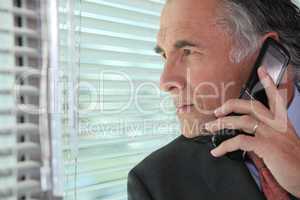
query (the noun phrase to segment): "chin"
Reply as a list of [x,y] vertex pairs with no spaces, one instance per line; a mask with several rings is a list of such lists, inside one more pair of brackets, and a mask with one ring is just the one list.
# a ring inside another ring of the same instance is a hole
[[189,134],[183,132],[182,135],[186,138],[191,139],[197,137],[197,135],[193,135]]
[[189,138],[193,138],[199,136],[201,132],[201,130],[204,124],[205,123],[216,119],[214,115],[206,115],[197,113],[184,113],[183,115],[179,114],[177,115],[179,119],[181,127],[181,133],[184,137]]

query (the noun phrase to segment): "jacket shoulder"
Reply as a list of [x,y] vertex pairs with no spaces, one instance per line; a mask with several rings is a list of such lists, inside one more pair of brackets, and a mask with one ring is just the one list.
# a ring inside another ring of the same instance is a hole
[[146,175],[152,177],[162,173],[173,168],[178,165],[179,162],[182,162],[184,156],[185,157],[190,154],[188,152],[191,146],[192,145],[188,142],[188,139],[181,135],[166,145],[155,151],[149,155],[139,163],[132,169],[137,175],[141,176],[141,178],[146,178],[142,176]]

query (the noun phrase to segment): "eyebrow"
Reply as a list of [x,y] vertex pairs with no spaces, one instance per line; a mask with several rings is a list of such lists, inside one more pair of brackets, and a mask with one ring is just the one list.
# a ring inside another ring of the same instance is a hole
[[[192,42],[185,40],[181,40],[177,41],[174,45],[174,46],[176,49],[180,49],[186,47],[198,47],[200,46]],[[154,49],[155,53],[160,54],[165,51],[158,45],[156,45],[156,47]]]
[[179,40],[181,41],[177,41],[174,46],[175,46],[175,48],[179,49],[185,47],[189,47],[187,46],[192,47],[196,47],[197,45],[191,42],[184,40]]

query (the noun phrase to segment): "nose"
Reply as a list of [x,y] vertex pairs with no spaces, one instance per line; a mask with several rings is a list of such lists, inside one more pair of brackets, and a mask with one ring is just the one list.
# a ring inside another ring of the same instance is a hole
[[181,69],[174,65],[166,63],[163,73],[161,74],[160,81],[160,89],[163,91],[177,94],[182,90],[184,89],[185,85],[185,81],[183,68]]

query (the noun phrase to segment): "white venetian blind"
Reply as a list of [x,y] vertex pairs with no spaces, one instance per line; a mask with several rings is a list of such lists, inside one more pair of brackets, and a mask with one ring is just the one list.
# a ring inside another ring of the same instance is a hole
[[179,126],[171,99],[165,94],[160,93],[158,85],[163,66],[161,58],[152,51],[156,43],[156,34],[158,30],[160,12],[165,2],[161,0],[61,0],[59,5],[60,43],[60,61],[63,77],[64,89],[63,93],[64,101],[63,139],[64,171],[64,199],[80,199],[123,200],[127,199],[126,189],[127,175],[130,169],[150,153],[169,142],[179,134]]
[[1,17],[0,30],[0,99],[0,181],[0,199],[20,199],[22,200],[42,198],[41,186],[40,169],[42,165],[40,139],[40,135],[43,131],[40,125],[41,120],[39,111],[40,101],[41,60],[40,11],[39,9],[40,5],[38,0],[7,0],[5,1],[0,1],[0,13]]
[[5,11],[13,7],[12,2],[10,2],[4,6],[2,1],[0,4],[0,14],[2,18],[1,22],[4,22],[1,27],[0,32],[0,39],[1,43],[0,52],[0,79],[1,83],[0,88],[0,101],[1,99],[0,109],[0,162],[5,164],[1,164],[0,169],[0,185],[2,186],[6,185],[6,187],[0,188],[0,198],[16,199],[16,194],[13,188],[17,182],[16,167],[17,163],[16,156],[16,151],[12,151],[16,146],[16,115],[13,113],[7,113],[7,109],[12,110],[15,106],[15,96],[11,91],[10,93],[11,88],[14,84],[15,78],[13,74],[5,72],[4,68],[10,66],[11,69],[15,65],[14,54],[8,50],[12,49],[14,45],[14,36],[9,32],[13,27],[13,13]]

